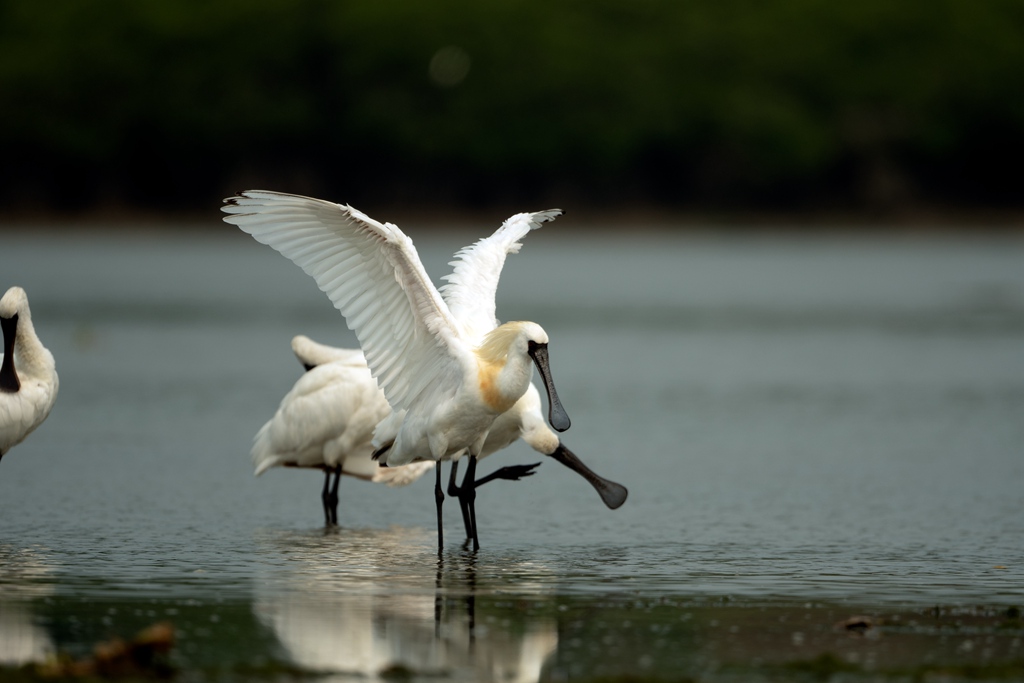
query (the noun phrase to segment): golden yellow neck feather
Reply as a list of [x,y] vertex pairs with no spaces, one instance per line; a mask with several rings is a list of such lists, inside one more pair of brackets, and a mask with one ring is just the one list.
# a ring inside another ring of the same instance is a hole
[[481,359],[478,363],[478,374],[479,390],[482,398],[487,405],[497,413],[502,413],[508,410],[514,405],[515,401],[504,396],[498,388],[498,380],[503,364],[483,361]]
[[476,350],[477,356],[486,363],[502,363],[506,358],[510,347],[520,331],[521,322],[510,322],[497,327],[486,335],[483,342]]
[[504,412],[511,408],[517,399],[510,399],[502,395],[498,388],[498,378],[507,360],[508,352],[519,333],[522,323],[518,322],[511,322],[500,326],[487,334],[483,342],[476,350],[478,370],[479,386],[482,398],[489,407],[499,413]]

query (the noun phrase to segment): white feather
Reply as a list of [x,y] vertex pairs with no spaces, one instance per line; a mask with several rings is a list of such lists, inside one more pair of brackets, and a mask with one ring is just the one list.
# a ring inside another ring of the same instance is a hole
[[562,215],[563,211],[555,209],[541,212],[516,214],[506,220],[500,228],[491,235],[457,252],[454,259],[449,265],[453,266],[453,272],[441,279],[448,281],[439,289],[453,316],[463,325],[466,332],[473,338],[478,339],[498,325],[495,313],[495,298],[499,279],[507,254],[518,253],[521,246],[520,240],[529,232]]
[[276,413],[259,431],[255,437],[251,453],[256,475],[277,466],[325,469],[341,466],[343,474],[392,486],[401,486],[413,482],[434,465],[433,461],[400,467],[382,468],[372,457],[372,441],[375,425],[390,413],[390,407],[371,375],[358,349],[340,349],[319,344],[302,335],[292,339],[292,347],[302,363],[316,366],[301,376],[282,400]]
[[[227,200],[225,221],[236,224],[256,239],[282,253],[315,279],[356,334],[374,376],[378,376],[382,358],[394,358],[400,367],[393,380],[382,387],[390,404],[399,408],[411,408],[408,377],[430,374],[429,383],[439,387],[451,384],[443,371],[449,366],[452,349],[465,350],[457,327],[441,297],[430,282],[411,240],[394,225],[377,222],[351,207],[311,198],[266,191],[251,191]],[[367,325],[370,319],[378,321],[374,328]],[[409,329],[419,330],[418,334],[408,334]]]
[[304,335],[296,335],[291,342],[291,347],[298,360],[305,366],[313,367],[327,363],[338,362],[345,365],[350,365],[358,367],[366,367],[365,357],[360,349],[343,349],[319,343]]

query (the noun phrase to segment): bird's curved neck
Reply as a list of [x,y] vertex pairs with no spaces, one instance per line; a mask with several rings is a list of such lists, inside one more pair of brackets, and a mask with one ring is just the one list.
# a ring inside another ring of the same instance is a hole
[[0,318],[0,324],[2,328],[4,343],[4,352],[2,364],[0,364],[0,393],[14,393],[20,390],[20,383],[14,363],[15,342],[17,335],[18,316],[16,314],[10,318]]
[[528,357],[522,358],[515,354],[510,354],[502,361],[492,361],[477,357],[479,387],[484,403],[497,413],[504,413],[514,405],[528,388],[532,374],[533,365]]

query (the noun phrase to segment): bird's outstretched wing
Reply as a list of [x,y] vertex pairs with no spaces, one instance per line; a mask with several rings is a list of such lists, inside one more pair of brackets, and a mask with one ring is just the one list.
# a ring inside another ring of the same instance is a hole
[[452,273],[442,278],[448,282],[439,289],[452,315],[463,327],[471,339],[478,339],[498,325],[495,312],[495,297],[499,279],[507,254],[518,252],[521,246],[519,240],[529,232],[563,214],[560,208],[532,213],[522,213],[511,216],[492,235],[458,251],[450,264],[455,268]]
[[426,389],[450,383],[457,355],[466,346],[450,311],[426,273],[410,238],[396,226],[376,221],[349,206],[301,196],[269,191],[249,190],[224,200],[225,221],[231,223],[287,257],[315,279],[320,289],[327,294],[356,335],[371,370],[393,409],[409,408]]

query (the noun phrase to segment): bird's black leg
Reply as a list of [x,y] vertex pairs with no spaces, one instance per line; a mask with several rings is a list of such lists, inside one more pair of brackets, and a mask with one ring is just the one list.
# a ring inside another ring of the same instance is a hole
[[341,464],[335,467],[335,475],[333,484],[330,491],[328,501],[330,508],[331,523],[336,526],[338,522],[337,510],[339,500],[338,493],[339,484],[342,474],[342,469]]
[[447,492],[448,495],[457,497],[459,494],[459,488],[456,484],[456,480],[458,468],[458,460],[452,460]]
[[438,553],[440,554],[443,549],[443,528],[442,507],[444,500],[444,493],[441,484],[442,470],[441,462],[438,461],[436,467],[435,496],[437,515],[438,541]]
[[325,476],[324,483],[321,495],[322,504],[325,518],[325,526],[331,526],[331,518],[329,500],[329,487],[331,472],[330,468],[325,467],[324,472]]
[[477,462],[476,456],[470,455],[466,473],[460,488],[459,500],[465,507],[468,512],[466,519],[468,519],[468,528],[471,532],[469,535],[473,542],[473,552],[479,550],[479,544],[475,512],[475,502],[476,494],[475,473]]
[[459,502],[465,528],[467,541],[472,538],[472,529],[468,511],[467,502],[462,494],[462,489],[456,485],[456,480],[459,460],[453,460],[452,463],[447,492],[449,496],[457,497]]
[[494,480],[500,480],[518,481],[523,477],[533,475],[536,467],[540,466],[541,463],[535,463],[530,465],[516,465],[503,467],[482,478],[475,480],[475,486],[477,487]]

